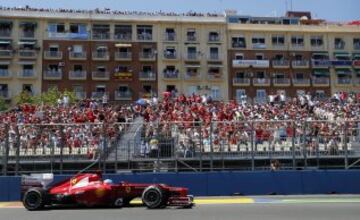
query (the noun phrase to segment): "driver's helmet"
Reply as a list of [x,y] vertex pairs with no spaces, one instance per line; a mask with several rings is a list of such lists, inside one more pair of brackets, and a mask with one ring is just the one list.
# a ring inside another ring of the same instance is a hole
[[114,182],[110,179],[105,179],[104,182],[106,184],[112,184]]

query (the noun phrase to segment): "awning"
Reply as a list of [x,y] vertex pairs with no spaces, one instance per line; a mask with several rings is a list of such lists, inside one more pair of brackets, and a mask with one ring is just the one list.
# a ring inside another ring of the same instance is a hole
[[314,56],[328,56],[329,55],[328,52],[315,52],[311,55]]
[[0,39],[0,44],[10,44],[12,42],[10,41],[1,41]]
[[200,68],[200,65],[185,65],[185,67],[190,68]]
[[17,63],[21,65],[33,65],[36,63],[33,61],[18,61]]
[[354,53],[353,56],[354,59],[360,59],[360,53]]
[[350,53],[344,52],[335,52],[334,55],[336,57],[350,57]]
[[36,41],[19,41],[18,44],[21,45],[35,45],[36,43]]
[[315,71],[314,70],[313,75],[318,76],[328,76],[331,74],[327,71]]
[[0,61],[0,65],[10,65],[10,61]]
[[99,46],[95,48],[98,49],[106,49],[107,51],[108,47],[104,46]]
[[32,26],[36,27],[37,26],[37,22],[33,22],[25,21],[24,22],[20,22],[19,25],[20,27],[27,26]]
[[352,73],[350,69],[338,69],[340,70],[336,70],[336,74],[341,75],[352,75]]
[[115,47],[132,47],[132,44],[128,44],[119,43],[115,44]]
[[212,67],[223,68],[223,65],[221,64],[208,64],[208,67],[211,68]]

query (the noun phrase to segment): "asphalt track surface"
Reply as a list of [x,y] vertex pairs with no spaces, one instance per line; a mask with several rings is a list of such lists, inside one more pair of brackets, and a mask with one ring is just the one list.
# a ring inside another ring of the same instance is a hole
[[271,197],[266,197],[249,197],[227,198],[203,198],[196,200],[196,206],[191,209],[184,209],[170,208],[155,210],[150,210],[136,204],[132,207],[117,209],[80,209],[58,208],[50,210],[31,212],[25,210],[20,203],[0,203],[0,220],[73,220],[90,220],[94,219],[109,220],[111,219],[158,220],[168,219],[173,220],[186,220],[190,219],[203,220],[235,220],[239,219],[254,220],[259,220],[263,219],[270,220],[293,219],[300,220],[353,220],[360,220],[360,196],[321,196]]

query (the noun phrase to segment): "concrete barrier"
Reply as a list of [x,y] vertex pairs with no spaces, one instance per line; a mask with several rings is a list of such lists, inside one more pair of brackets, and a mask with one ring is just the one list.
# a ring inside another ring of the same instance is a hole
[[[235,194],[244,195],[257,195],[276,194],[283,195],[306,194],[327,194],[331,193],[348,194],[360,194],[360,170],[314,170],[310,171],[278,171],[274,172],[268,171],[242,172],[224,172],[184,173],[134,173],[104,175],[104,178],[109,178],[116,182],[123,181],[145,183],[165,183],[174,186],[179,186],[188,187],[192,195],[199,196],[227,196]],[[20,177],[0,177],[0,201],[13,201],[20,199]],[[70,177],[65,175],[56,175],[54,182]]]

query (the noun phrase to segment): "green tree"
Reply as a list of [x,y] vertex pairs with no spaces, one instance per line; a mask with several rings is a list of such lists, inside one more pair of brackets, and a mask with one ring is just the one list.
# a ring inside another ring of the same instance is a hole
[[6,103],[4,98],[0,96],[0,111],[4,111],[8,109],[8,107],[7,103]]
[[41,97],[36,96],[32,96],[29,92],[25,91],[22,91],[20,94],[15,97],[16,103],[19,105],[27,103],[30,104],[39,104],[40,98]]

